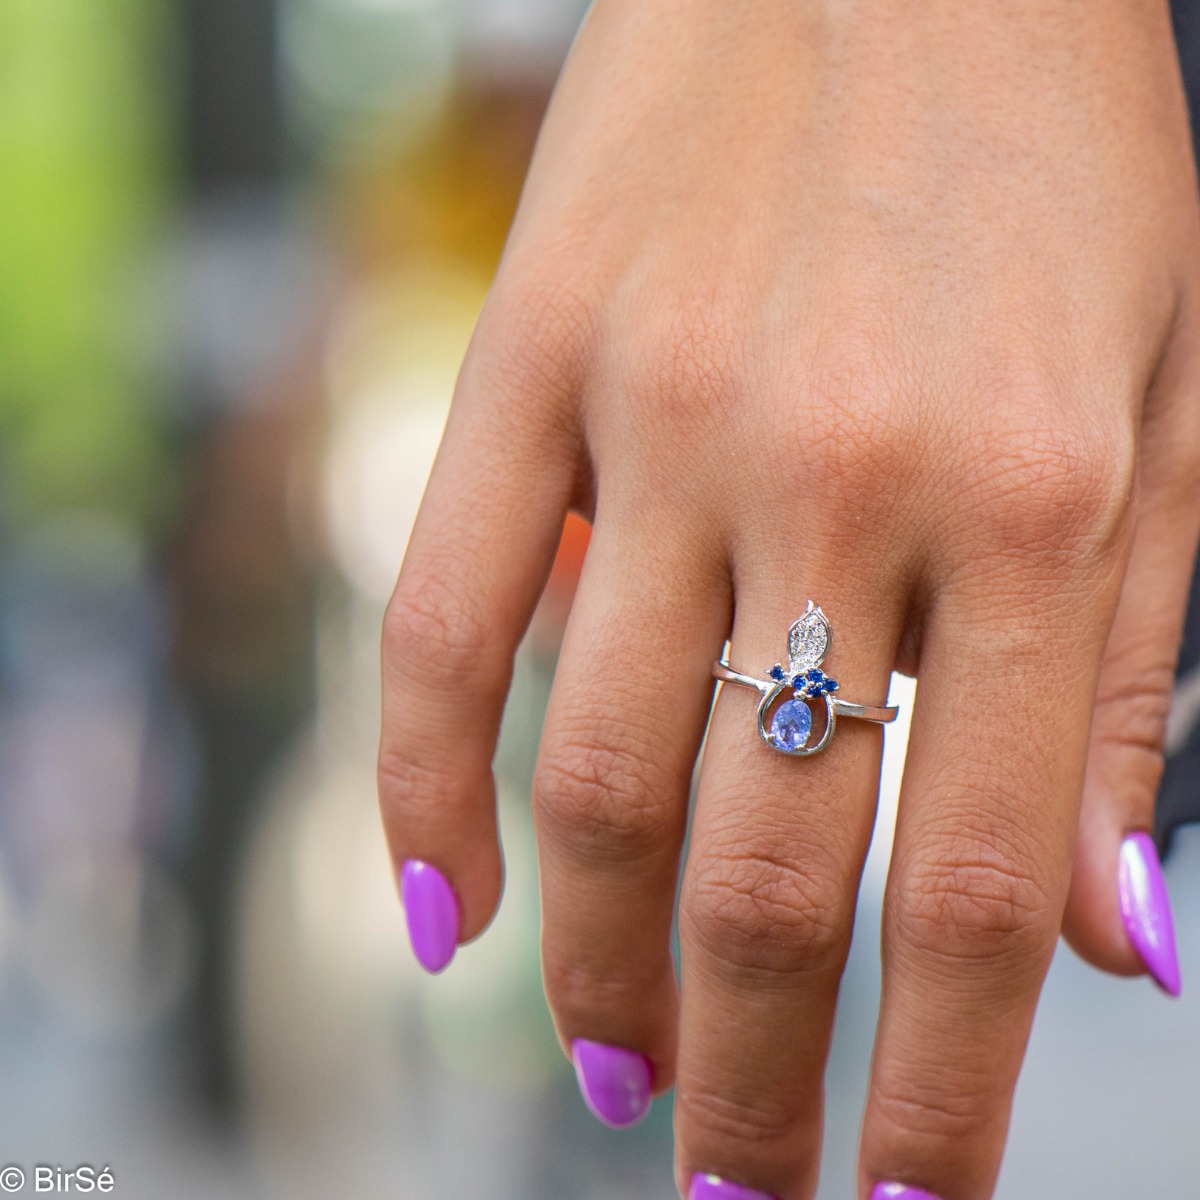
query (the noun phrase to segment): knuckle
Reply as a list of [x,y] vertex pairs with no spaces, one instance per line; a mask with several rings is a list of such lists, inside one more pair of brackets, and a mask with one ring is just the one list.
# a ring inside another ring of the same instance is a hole
[[648,999],[654,997],[659,983],[658,977],[629,971],[626,964],[620,964],[592,955],[590,946],[558,944],[546,941],[542,953],[542,972],[544,989],[558,1020],[570,1024],[587,1025],[587,1017],[597,1014],[633,1014],[646,1012]]
[[[407,822],[432,819],[437,805],[456,806],[481,784],[478,761],[453,755],[439,732],[437,717],[445,708],[444,694],[506,677],[508,666],[490,645],[484,622],[478,619],[446,575],[404,572],[386,609],[382,635],[385,714],[377,764],[378,794],[385,819]],[[409,719],[417,712],[424,714],[419,722]],[[429,691],[436,682],[436,694]]]
[[589,861],[616,862],[638,861],[676,847],[682,835],[684,807],[659,777],[651,756],[634,747],[620,745],[617,738],[607,741],[575,737],[555,742],[543,752],[535,772],[533,800],[539,831],[558,846],[586,856]]
[[594,319],[592,306],[580,290],[543,269],[538,274],[497,282],[480,323],[479,347],[492,375],[498,379],[506,394],[522,397],[565,397],[581,376],[584,361],[594,340]]
[[[822,508],[833,527],[854,531],[855,538],[894,539],[898,513],[928,490],[921,475],[928,460],[929,422],[909,368],[873,334],[844,334],[804,365],[803,374],[787,380],[790,395],[781,397],[764,388],[757,413],[767,444],[754,450],[771,480],[794,504],[811,504],[814,481],[819,481]],[[798,461],[796,444],[804,445],[803,458]]]
[[1063,418],[1039,423],[1032,417],[1018,429],[989,429],[987,444],[972,461],[988,465],[973,481],[964,481],[964,488],[975,496],[969,510],[972,523],[991,548],[1029,555],[1037,559],[1058,558],[1076,562],[1082,553],[1104,558],[1116,553],[1131,516],[1135,466],[1132,432],[1075,423],[1073,430]]
[[632,394],[641,398],[645,418],[679,433],[709,428],[731,410],[740,391],[739,374],[740,351],[733,332],[737,324],[723,313],[719,304],[708,298],[698,301],[682,300],[672,311],[644,333],[634,359]]
[[1152,785],[1156,784],[1162,768],[1174,680],[1174,665],[1152,647],[1137,647],[1107,664],[1110,669],[1102,673],[1102,683],[1097,696],[1094,729],[1098,744],[1125,750],[1144,757]]
[[465,590],[453,583],[449,574],[429,569],[403,572],[385,612],[382,641],[386,669],[399,678],[437,679],[442,686],[464,686],[479,678],[482,669],[493,665],[489,658],[494,640],[489,633],[489,623],[468,601]]
[[377,783],[381,806],[386,818],[410,819],[417,813],[428,810],[433,801],[446,802],[450,790],[461,790],[462,785],[444,761],[439,761],[436,755],[423,754],[410,742],[387,739],[380,748],[377,764]]
[[692,1145],[736,1147],[743,1157],[753,1160],[755,1148],[770,1147],[783,1143],[794,1144],[801,1115],[790,1101],[775,1090],[761,1089],[752,1096],[733,1096],[707,1085],[680,1080],[677,1086],[676,1104],[681,1128],[686,1128],[688,1140]]
[[907,1139],[971,1139],[987,1128],[993,1109],[993,1099],[982,1086],[978,1073],[956,1070],[951,1064],[939,1063],[937,1070],[928,1073],[924,1080],[912,1072],[902,1074],[882,1072],[873,1083],[871,1100],[875,1115]]
[[1013,962],[1037,959],[1053,942],[1056,923],[1055,911],[1041,885],[1005,860],[978,854],[973,858],[959,856],[931,857],[910,865],[905,886],[893,892],[894,919],[904,944],[919,955],[955,964]]
[[840,969],[848,948],[851,919],[844,890],[832,882],[833,877],[784,860],[769,851],[741,848],[725,853],[709,853],[690,871],[684,901],[688,935],[705,955],[740,973],[770,978]]
[[[777,448],[776,470],[799,486],[810,486],[813,475],[821,479],[823,489],[832,493],[831,501],[847,500],[859,510],[865,489],[886,494],[913,474],[914,464],[921,461],[927,434],[919,409],[896,379],[894,368],[880,361],[878,352],[854,345],[830,348],[813,364],[804,379],[796,381],[799,400],[791,405],[775,403],[761,417],[772,428],[771,445]],[[805,449],[805,470],[798,473],[795,452],[798,424]]]

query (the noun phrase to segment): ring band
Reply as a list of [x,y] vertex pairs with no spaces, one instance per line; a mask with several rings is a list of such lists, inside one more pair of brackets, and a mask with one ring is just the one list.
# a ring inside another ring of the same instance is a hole
[[[737,671],[723,658],[713,663],[712,673],[718,680],[753,688],[761,694],[757,709],[756,722],[760,739],[773,750],[796,757],[814,754],[825,748],[832,736],[839,716],[886,724],[895,720],[900,710],[896,707],[853,703],[833,696],[839,685],[819,668],[832,642],[832,629],[821,608],[809,600],[804,613],[790,626],[788,634],[788,667],[775,663],[763,679]],[[809,740],[812,729],[812,701],[822,700],[825,712],[825,727],[816,741],[810,744]],[[793,697],[772,710],[773,704],[790,689]]]

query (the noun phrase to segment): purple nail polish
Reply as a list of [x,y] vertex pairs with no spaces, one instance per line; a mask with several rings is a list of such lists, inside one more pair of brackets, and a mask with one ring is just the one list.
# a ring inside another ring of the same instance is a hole
[[698,1173],[692,1177],[688,1193],[688,1200],[777,1200],[767,1193],[725,1180],[715,1175]]
[[652,1067],[646,1056],[626,1049],[578,1038],[572,1044],[572,1056],[581,1093],[589,1109],[598,1120],[613,1128],[627,1127],[640,1121],[649,1109],[651,1097]]
[[1173,996],[1180,995],[1181,981],[1170,902],[1156,847],[1150,836],[1142,831],[1126,835],[1119,852],[1118,889],[1120,910],[1128,936],[1153,978],[1164,991]]
[[416,859],[405,862],[401,875],[401,895],[410,939],[415,956],[426,971],[436,974],[444,970],[454,956],[459,935],[459,912],[457,899],[444,875],[428,863]]
[[940,1200],[934,1194],[921,1189],[893,1182],[883,1182],[876,1184],[869,1200]]

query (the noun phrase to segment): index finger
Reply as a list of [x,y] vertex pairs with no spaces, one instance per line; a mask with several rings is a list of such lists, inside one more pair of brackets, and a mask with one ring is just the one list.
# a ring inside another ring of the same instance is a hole
[[512,372],[504,376],[469,356],[383,625],[382,728],[378,764],[379,800],[387,842],[401,886],[408,931],[418,961],[432,973],[447,967],[459,943],[471,940],[486,927],[499,901],[503,881],[491,765],[516,650],[550,569],[577,476],[574,436],[551,404]]

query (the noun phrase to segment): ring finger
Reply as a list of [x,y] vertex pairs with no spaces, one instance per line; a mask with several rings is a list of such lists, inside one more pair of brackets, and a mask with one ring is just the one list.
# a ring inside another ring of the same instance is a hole
[[[840,979],[852,932],[855,898],[873,823],[882,741],[878,726],[845,719],[822,754],[797,761],[765,746],[755,731],[755,698],[738,687],[725,687],[716,707],[705,754],[680,912],[683,984],[677,1093],[677,1169],[681,1188],[698,1200],[740,1200],[775,1195],[794,1200],[813,1194],[820,1151],[823,1073]],[[839,696],[860,703],[882,702],[895,652],[899,614],[824,584],[818,596],[840,638],[827,666],[840,682]],[[784,651],[783,639],[806,599],[789,580],[753,580],[738,593],[730,662],[756,676]],[[832,571],[812,571],[812,579],[837,579]]]

